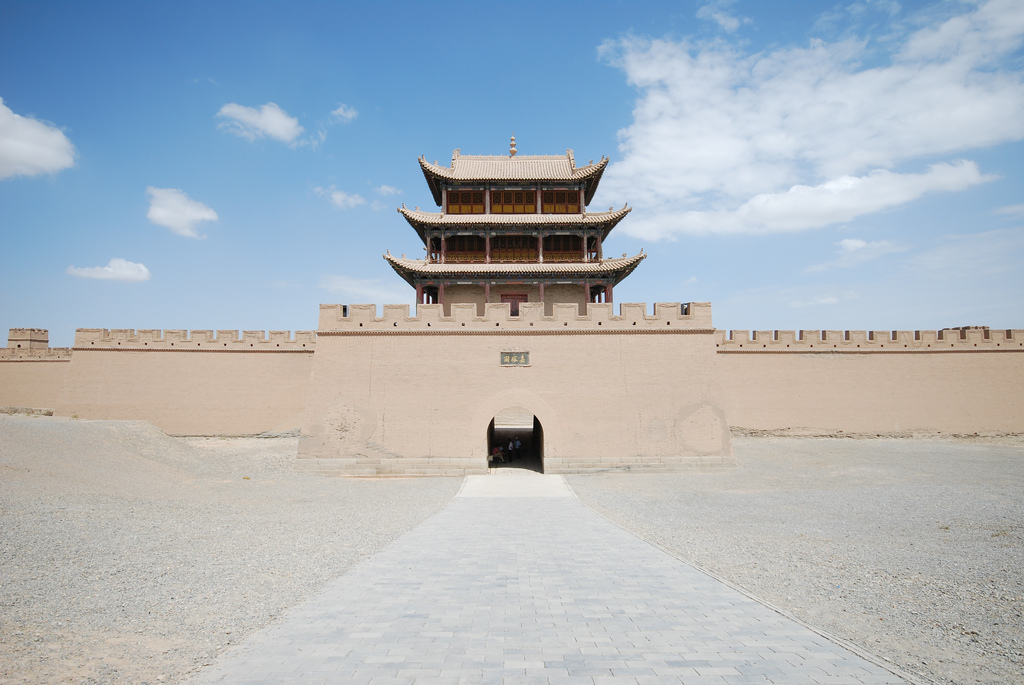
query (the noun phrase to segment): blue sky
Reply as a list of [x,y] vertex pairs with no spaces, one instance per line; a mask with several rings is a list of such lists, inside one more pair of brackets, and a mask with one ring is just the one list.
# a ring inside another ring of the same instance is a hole
[[923,329],[965,325],[1024,328],[1024,8],[1019,0],[912,2],[719,2],[467,3],[66,3],[1,1],[0,9],[0,327],[48,327],[53,345],[70,345],[75,328],[314,329],[319,302],[412,302],[412,292],[379,257],[384,251],[422,255],[415,234],[394,210],[401,203],[435,210],[416,158],[447,162],[454,147],[466,154],[504,154],[513,132],[521,154],[560,154],[572,147],[578,160],[612,158],[592,209],[629,203],[634,209],[606,242],[606,255],[645,250],[651,257],[614,291],[616,302],[711,301],[716,327],[744,329]]

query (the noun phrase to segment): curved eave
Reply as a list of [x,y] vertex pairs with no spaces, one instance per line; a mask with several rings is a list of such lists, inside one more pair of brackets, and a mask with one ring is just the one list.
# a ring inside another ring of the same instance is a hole
[[536,227],[540,228],[562,226],[602,228],[602,240],[606,238],[613,228],[633,209],[627,206],[615,211],[575,214],[478,214],[460,215],[426,212],[408,209],[403,206],[398,210],[426,244],[425,230],[433,229],[437,230],[464,227]]
[[527,277],[578,278],[590,276],[596,278],[612,278],[615,285],[631,273],[647,255],[642,252],[631,257],[607,259],[596,262],[510,264],[506,263],[476,264],[457,263],[453,264],[429,264],[421,260],[395,257],[388,253],[384,255],[385,259],[405,282],[415,287],[416,278],[450,278],[481,279]]
[[[418,160],[436,205],[441,207],[442,203],[441,181],[448,181],[474,183],[487,183],[528,182],[557,184],[562,183],[578,183],[587,182],[584,194],[584,203],[588,205],[592,200],[604,171],[610,160],[604,156],[596,163],[577,168],[571,166],[569,174],[560,174],[553,177],[549,174],[487,174],[470,176],[458,173],[454,167],[447,167],[431,163],[422,156]],[[516,164],[515,158],[509,157],[509,166]]]

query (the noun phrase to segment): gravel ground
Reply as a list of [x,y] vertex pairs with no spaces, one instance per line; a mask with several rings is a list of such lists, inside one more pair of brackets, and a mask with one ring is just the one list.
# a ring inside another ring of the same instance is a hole
[[[228,645],[242,639],[441,508],[456,493],[462,479],[334,479],[292,471],[297,439],[174,439],[145,423],[80,421],[48,417],[0,416],[0,683],[179,683]],[[942,683],[1024,683],[1024,440],[876,440],[748,437],[734,439],[738,467],[727,472],[671,474],[599,474],[568,479],[583,501],[630,530],[723,577],[809,623],[855,643],[907,669]]]
[[364,480],[335,479],[292,471],[297,439],[174,439],[145,423],[0,416],[0,683],[128,683],[181,682],[230,643],[237,642],[440,509],[450,500],[461,484],[460,478]]
[[735,438],[736,469],[722,472],[644,475],[613,473],[569,477],[569,481],[581,500],[629,530],[722,577],[816,627],[850,641],[910,671],[942,683],[1023,683],[1024,677],[1024,441],[1019,438],[940,440],[769,438]]

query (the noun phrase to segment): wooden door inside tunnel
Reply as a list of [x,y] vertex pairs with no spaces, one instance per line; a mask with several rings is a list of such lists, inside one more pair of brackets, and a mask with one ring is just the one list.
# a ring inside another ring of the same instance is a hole
[[493,468],[515,468],[532,470],[543,474],[543,429],[537,417],[523,408],[515,407],[498,413],[490,422],[487,431],[487,445],[488,467]]

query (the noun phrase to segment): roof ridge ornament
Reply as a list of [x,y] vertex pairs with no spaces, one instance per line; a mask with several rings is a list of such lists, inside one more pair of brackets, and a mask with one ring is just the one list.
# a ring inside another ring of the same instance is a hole
[[513,157],[517,154],[516,143],[516,139],[513,132],[510,141],[510,148],[509,157]]
[[574,156],[574,150],[566,148],[566,152],[570,163],[570,168],[574,169],[576,168]]

